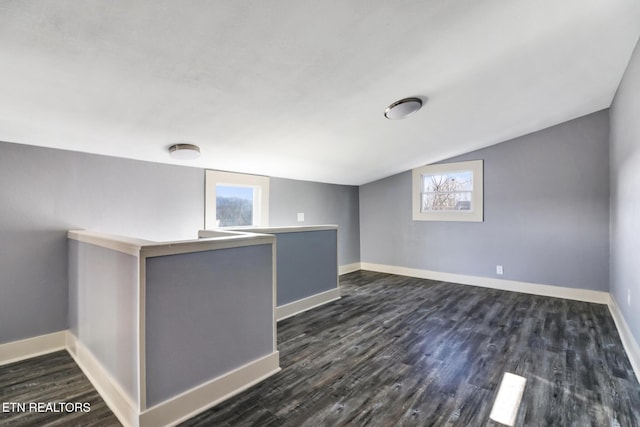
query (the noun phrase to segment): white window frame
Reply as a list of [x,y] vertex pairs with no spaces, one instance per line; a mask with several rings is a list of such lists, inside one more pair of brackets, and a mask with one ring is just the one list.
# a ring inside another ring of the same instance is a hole
[[[412,170],[412,212],[414,221],[452,221],[483,222],[483,161],[480,160],[462,162],[434,164],[420,167]],[[463,171],[471,171],[473,175],[472,206],[473,211],[435,211],[423,212],[421,208],[421,200],[423,185],[423,176],[454,173]]]
[[269,223],[269,177],[213,170],[206,170],[205,183],[205,225],[206,229],[224,228],[240,228],[238,227],[218,227],[217,223],[216,208],[216,185],[222,185],[231,186],[250,187],[254,188],[253,209],[252,213],[253,219],[252,227],[267,227]]

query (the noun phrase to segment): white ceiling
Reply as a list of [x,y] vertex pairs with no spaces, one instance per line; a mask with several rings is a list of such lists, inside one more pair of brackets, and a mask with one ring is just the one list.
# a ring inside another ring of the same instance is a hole
[[[417,1],[327,0],[222,1],[92,0],[44,1],[4,0],[0,2],[0,140],[167,163],[180,163],[168,157],[167,147],[179,141],[200,145],[203,156],[187,165],[291,178],[356,185],[526,134],[609,106],[640,33],[640,0],[428,0]],[[406,120],[390,121],[382,116],[387,105],[408,95],[429,99],[421,111]]]

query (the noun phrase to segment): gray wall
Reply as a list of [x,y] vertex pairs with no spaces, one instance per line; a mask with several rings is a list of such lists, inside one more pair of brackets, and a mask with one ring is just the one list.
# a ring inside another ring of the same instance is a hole
[[[610,160],[611,170],[611,264],[610,291],[621,311],[635,338],[636,342],[640,344],[640,44],[637,45],[611,108]],[[630,292],[630,305],[627,299]]]
[[274,352],[273,343],[274,329],[272,244],[147,258],[146,267],[146,360],[147,406],[149,407],[261,357]]
[[7,342],[67,329],[67,295],[68,287],[66,230],[71,229],[88,229],[157,240],[187,238],[197,238],[197,230],[204,225],[204,181],[202,169],[175,166],[0,142],[0,343]]
[[278,233],[274,233],[277,238],[277,306],[279,306],[337,288],[338,270],[336,260],[336,230],[321,230],[317,231]]
[[[367,262],[470,275],[501,278],[536,283],[608,291],[609,227],[608,114],[606,110],[450,160],[455,161],[484,159],[484,223],[411,221],[411,171],[361,186],[360,191],[361,254],[363,262]],[[497,264],[504,265],[504,276],[496,276]]]
[[137,402],[138,354],[137,348],[138,332],[137,324],[138,300],[137,296],[138,284],[138,257],[85,243],[69,240],[69,329],[84,346],[88,348],[128,395],[132,401]]
[[[358,187],[291,180],[280,178],[270,178],[270,189],[269,226],[275,226],[335,224],[339,226],[338,233],[338,255],[339,265],[344,265],[360,262],[360,235]],[[297,222],[297,215],[300,211],[306,215],[304,223]]]
[[[175,240],[197,238],[197,231],[204,227],[204,174],[202,169],[153,163],[60,150],[0,142],[0,343],[8,342],[67,329],[67,296],[68,286],[66,230],[71,229],[85,229],[132,236],[152,240]],[[297,212],[305,212],[306,224],[333,223],[340,225],[339,238],[340,264],[359,262],[358,187],[353,187],[271,178],[270,225],[299,225],[296,219]]]

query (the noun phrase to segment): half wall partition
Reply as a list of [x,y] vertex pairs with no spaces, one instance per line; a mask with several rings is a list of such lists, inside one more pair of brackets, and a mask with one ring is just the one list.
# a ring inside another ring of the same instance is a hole
[[161,243],[87,231],[69,231],[69,320],[68,349],[122,423],[131,426],[153,426],[173,424],[190,417],[247,388],[280,370],[276,339],[276,259],[275,236],[224,231],[211,232],[205,239]]

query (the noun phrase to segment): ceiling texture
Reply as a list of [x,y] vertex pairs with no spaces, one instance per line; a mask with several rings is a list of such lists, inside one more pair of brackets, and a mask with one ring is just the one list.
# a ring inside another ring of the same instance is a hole
[[[126,0],[4,0],[0,2],[0,140],[135,159],[322,182],[357,185],[494,144],[609,107],[640,33],[640,0],[442,0],[388,1],[356,0],[190,1]],[[405,120],[388,121],[383,114],[388,104],[405,97],[419,97],[427,102],[419,112]],[[168,146],[181,142],[200,145],[202,154],[196,161],[180,162],[169,158]]]

